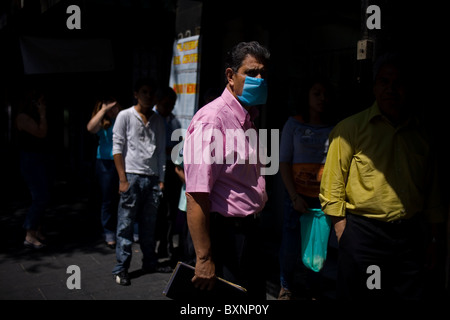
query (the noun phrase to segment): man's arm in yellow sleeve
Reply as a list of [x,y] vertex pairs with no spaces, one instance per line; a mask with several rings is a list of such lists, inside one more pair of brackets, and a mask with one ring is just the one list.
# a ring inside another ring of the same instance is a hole
[[327,215],[331,216],[338,240],[339,241],[346,224],[346,187],[348,175],[354,152],[349,136],[337,126],[330,136],[330,145],[322,177],[319,196],[323,210]]

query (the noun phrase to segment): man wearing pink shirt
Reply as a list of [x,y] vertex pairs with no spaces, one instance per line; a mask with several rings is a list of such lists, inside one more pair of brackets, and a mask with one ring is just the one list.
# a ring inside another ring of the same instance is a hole
[[265,299],[265,278],[261,276],[262,262],[257,253],[259,249],[258,232],[258,214],[263,208],[267,200],[264,176],[261,175],[261,163],[257,157],[257,135],[253,120],[258,111],[254,106],[265,104],[267,97],[267,85],[264,79],[267,65],[270,55],[267,49],[256,42],[243,42],[235,46],[228,54],[225,73],[227,81],[227,85],[221,96],[202,108],[195,114],[187,131],[184,147],[184,165],[186,181],[187,211],[187,219],[196,254],[196,271],[192,281],[197,288],[212,290],[216,275],[236,283],[246,288],[250,299]]

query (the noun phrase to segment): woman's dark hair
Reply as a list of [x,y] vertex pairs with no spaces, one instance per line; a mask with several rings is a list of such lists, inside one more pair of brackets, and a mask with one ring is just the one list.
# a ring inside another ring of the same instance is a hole
[[[330,101],[333,101],[333,88],[331,83],[326,77],[320,76],[312,76],[305,80],[299,92],[299,97],[298,102],[297,113],[300,114],[304,121],[309,122],[309,94],[312,87],[316,84],[321,84],[325,89]],[[331,110],[327,110],[328,112]]]
[[40,84],[31,81],[24,83],[23,88],[19,89],[18,104],[19,108],[19,113],[25,113],[29,115],[33,114],[37,112],[35,106],[38,100],[42,97],[46,98],[46,92]]
[[225,62],[225,69],[230,68],[236,73],[241,66],[243,61],[246,57],[248,55],[255,57],[257,61],[265,65],[267,65],[270,58],[270,54],[268,50],[264,46],[260,45],[257,41],[253,41],[249,42],[242,42],[233,47],[227,54]]
[[[109,103],[116,102],[119,108],[119,110],[122,110],[122,108],[115,97],[113,96],[105,96],[98,100],[97,100],[92,113],[92,117],[96,115],[100,110],[101,109],[103,104],[107,104]],[[112,123],[108,116],[106,114],[102,119],[101,123],[101,127],[106,130],[110,127]]]

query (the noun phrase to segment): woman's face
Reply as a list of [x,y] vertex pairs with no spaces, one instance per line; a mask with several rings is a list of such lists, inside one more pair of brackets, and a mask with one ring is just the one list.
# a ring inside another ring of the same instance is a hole
[[321,113],[325,111],[326,106],[329,101],[328,95],[326,91],[326,89],[323,85],[319,83],[315,83],[311,88],[309,91],[309,105],[310,111]]

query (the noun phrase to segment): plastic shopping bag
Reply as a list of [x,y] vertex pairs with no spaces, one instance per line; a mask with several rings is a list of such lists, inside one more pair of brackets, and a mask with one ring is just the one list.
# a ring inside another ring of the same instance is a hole
[[331,222],[329,217],[325,215],[321,209],[309,209],[306,213],[302,214],[300,218],[301,228],[301,251],[303,264],[308,268],[318,273],[322,268],[326,259],[329,235],[330,235]]

